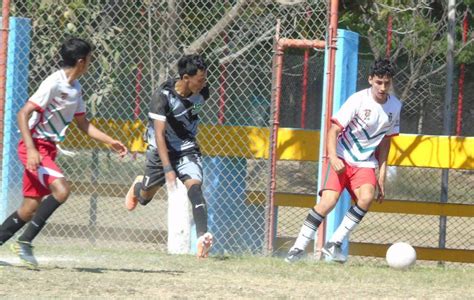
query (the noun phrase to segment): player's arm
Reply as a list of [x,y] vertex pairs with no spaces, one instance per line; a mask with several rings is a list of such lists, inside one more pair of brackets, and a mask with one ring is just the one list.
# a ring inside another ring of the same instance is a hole
[[166,121],[162,120],[157,120],[153,120],[155,131],[155,137],[157,148],[158,154],[162,162],[163,166],[163,170],[165,174],[166,181],[168,185],[173,185],[176,181],[176,175],[173,168],[172,169],[170,158],[169,160],[168,150],[165,137]]
[[329,161],[332,167],[338,174],[344,171],[345,166],[342,160],[337,157],[337,139],[343,130],[356,116],[356,111],[360,104],[361,99],[356,95],[358,94],[353,94],[343,103],[338,112],[333,115],[331,119],[332,124],[328,131],[327,144],[327,148]]
[[384,137],[379,145],[378,157],[377,157],[379,165],[378,184],[379,191],[378,193],[377,200],[378,202],[382,202],[385,196],[384,186],[386,177],[387,166],[387,162],[388,154],[390,149],[391,139],[390,137]]
[[163,165],[163,170],[168,187],[175,187],[176,181],[176,175],[170,161],[168,151],[165,134],[166,132],[167,116],[171,111],[169,106],[169,102],[167,96],[160,91],[157,91],[152,97],[150,104],[150,109],[148,114],[149,118],[153,121],[154,132],[155,136],[155,140],[158,154]]
[[334,123],[333,123],[330,128],[328,132],[327,143],[328,158],[332,168],[337,172],[335,173],[340,173],[344,171],[345,167],[345,166],[342,160],[338,158],[336,150],[337,144],[337,138],[343,129],[338,125]]
[[114,139],[100,130],[92,124],[90,123],[85,114],[79,114],[75,116],[76,123],[79,129],[88,135],[92,138],[108,145],[116,152],[121,156],[119,157],[124,157],[128,153],[128,149],[119,141]]
[[28,125],[28,121],[31,115],[34,111],[39,108],[32,102],[28,101],[20,110],[17,115],[18,126],[24,143],[27,151],[27,159],[26,168],[31,171],[35,171],[40,163],[41,161],[41,157],[39,153],[34,144],[32,137],[31,132]]

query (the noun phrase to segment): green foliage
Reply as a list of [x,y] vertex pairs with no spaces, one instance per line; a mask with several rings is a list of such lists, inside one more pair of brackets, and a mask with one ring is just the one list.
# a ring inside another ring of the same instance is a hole
[[[139,57],[147,57],[141,45],[146,36],[140,26],[123,27],[128,22],[120,23],[113,22],[114,14],[122,13],[125,18],[133,18],[140,13],[141,4],[131,5],[122,5],[124,11],[117,12],[108,2],[80,0],[68,1],[42,0],[30,0],[28,1],[14,1],[12,7],[12,14],[32,19],[33,32],[31,49],[33,60],[30,68],[31,90],[35,90],[44,77],[51,72],[54,67],[58,67],[60,59],[58,53],[59,47],[63,41],[69,37],[79,37],[89,41],[94,46],[93,63],[83,83],[92,115],[96,115],[102,105],[110,105],[114,94],[118,94],[122,88],[122,84],[118,78],[120,74],[116,71],[119,65],[123,72],[132,73],[136,68],[137,62],[133,60],[123,60],[131,50],[138,53]],[[131,6],[130,12],[126,10]],[[143,37],[141,42],[138,37]]]
[[474,44],[470,43],[469,46],[466,47],[461,50],[456,58],[456,62],[459,64],[470,64],[474,63]]
[[[403,47],[402,55],[407,55],[415,59],[426,55],[428,51],[431,56],[445,55],[446,49],[446,35],[439,25],[446,21],[443,12],[446,7],[441,3],[432,3],[428,6],[419,6],[419,2],[406,0],[390,0],[376,1],[376,5],[371,1],[347,1],[342,1],[342,10],[340,16],[340,27],[358,32],[363,38],[361,43],[367,43],[369,38],[372,53],[376,56],[384,55],[387,41],[387,25],[389,16],[392,16],[392,27],[394,31],[391,47],[393,53],[399,47]],[[457,63],[474,63],[473,47],[468,46],[458,53]],[[466,9],[471,9],[474,4],[474,0],[464,0],[462,5],[457,5],[458,15]],[[457,47],[461,49],[461,32],[462,22],[457,23]],[[471,16],[471,29],[473,24]]]

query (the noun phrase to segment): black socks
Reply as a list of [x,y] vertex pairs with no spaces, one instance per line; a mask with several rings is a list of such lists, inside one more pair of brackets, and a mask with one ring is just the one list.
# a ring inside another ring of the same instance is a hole
[[32,241],[42,229],[46,223],[46,221],[61,204],[61,203],[56,200],[51,194],[42,201],[37,210],[34,216],[28,225],[26,229],[22,235],[18,239],[19,241],[32,243]]
[[21,219],[18,214],[16,210],[15,212],[10,215],[10,216],[6,218],[2,225],[0,227],[0,245],[4,244],[7,241],[19,230],[24,226],[26,222]]

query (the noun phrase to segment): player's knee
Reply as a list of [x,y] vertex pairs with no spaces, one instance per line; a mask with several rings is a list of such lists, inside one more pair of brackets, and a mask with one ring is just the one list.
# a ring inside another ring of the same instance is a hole
[[59,184],[55,184],[53,188],[52,189],[52,194],[53,196],[58,202],[63,203],[67,200],[70,194],[71,190],[71,189],[68,183],[64,180],[64,182],[62,182]]
[[365,210],[367,211],[370,207],[370,206],[374,199],[373,196],[367,195],[369,196],[361,196],[360,199],[357,200],[357,204],[360,208]]
[[204,209],[206,204],[202,193],[201,184],[195,184],[191,186],[188,191],[188,196],[194,208],[203,207]]
[[64,203],[68,198],[70,194],[71,190],[69,183],[64,179],[66,178],[58,178],[48,187],[50,187],[51,193],[56,200],[60,203]]
[[20,207],[17,212],[19,217],[25,222],[27,222],[31,220],[34,215],[36,211],[36,208],[32,208]]

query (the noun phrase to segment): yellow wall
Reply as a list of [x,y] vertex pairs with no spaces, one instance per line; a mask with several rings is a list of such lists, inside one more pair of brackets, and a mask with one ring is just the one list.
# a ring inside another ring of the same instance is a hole
[[[433,136],[403,134],[393,138],[389,158],[389,164],[393,165],[437,168],[474,169],[474,137]],[[201,125],[198,138],[202,151],[204,155],[255,158],[268,158],[270,135],[270,128],[214,125]],[[320,135],[319,131],[284,128],[279,128],[277,159],[286,160],[318,161]],[[146,126],[140,121],[127,121],[101,120],[93,121],[98,127],[114,137],[126,143],[132,152],[143,152],[147,147],[142,138]],[[64,146],[68,148],[93,148],[98,147],[97,143],[85,139],[85,135],[77,132],[78,128],[72,125]]]

